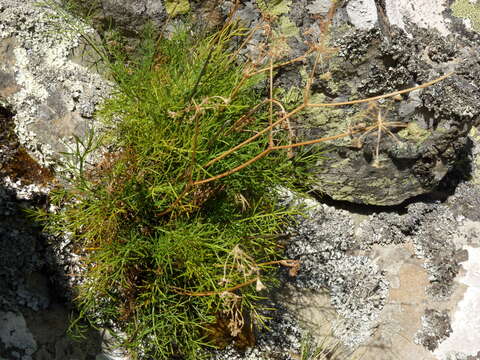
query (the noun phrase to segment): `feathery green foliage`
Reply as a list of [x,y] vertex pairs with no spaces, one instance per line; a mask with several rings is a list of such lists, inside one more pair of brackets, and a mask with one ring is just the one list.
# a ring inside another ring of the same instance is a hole
[[306,170],[300,165],[306,158],[295,156],[296,165],[280,150],[238,172],[214,181],[193,186],[195,182],[235,168],[264,150],[269,139],[260,138],[208,168],[204,165],[268,124],[268,114],[260,112],[254,117],[244,117],[245,113],[260,102],[260,93],[253,86],[262,80],[260,75],[244,80],[242,67],[228,50],[231,37],[242,35],[242,30],[230,24],[211,36],[196,38],[179,29],[170,39],[158,38],[148,30],[139,49],[134,54],[125,54],[121,47],[110,49],[110,71],[117,85],[116,91],[104,104],[98,115],[112,129],[103,135],[103,144],[112,148],[93,169],[84,164],[85,154],[95,150],[94,138],[88,138],[70,155],[78,164],[68,186],[58,188],[51,195],[52,203],[62,209],[56,213],[41,213],[49,232],[69,234],[77,245],[85,269],[77,300],[81,320],[101,328],[113,325],[125,335],[121,344],[134,355],[162,359],[178,356],[187,359],[198,359],[205,355],[204,348],[222,343],[213,338],[213,326],[220,321],[226,322],[229,334],[223,334],[233,342],[261,320],[259,299],[264,286],[274,283],[274,265],[280,263],[281,250],[274,237],[283,231],[292,214],[276,207],[275,186],[301,181]]

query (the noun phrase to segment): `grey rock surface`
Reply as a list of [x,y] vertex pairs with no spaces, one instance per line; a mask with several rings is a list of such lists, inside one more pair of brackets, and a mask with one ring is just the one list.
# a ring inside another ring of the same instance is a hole
[[12,312],[0,312],[0,324],[2,325],[0,329],[0,339],[2,340],[2,344],[6,351],[8,351],[13,348],[13,352],[12,356],[16,357],[14,352],[23,353],[21,358],[26,360],[31,359],[33,354],[37,349],[37,344],[35,340],[26,325],[24,317],[20,314],[16,314]]
[[111,86],[93,71],[77,62],[82,58],[73,52],[80,45],[80,33],[72,32],[72,26],[88,33],[93,32],[74,18],[63,17],[54,11],[40,6],[34,1],[23,2],[2,0],[0,4],[0,281],[0,358],[8,360],[18,359],[23,360],[89,360],[102,353],[100,334],[89,330],[86,341],[76,342],[67,336],[72,307],[62,285],[68,283],[68,276],[53,254],[53,250],[37,224],[25,214],[25,210],[37,206],[45,206],[46,197],[53,182],[53,174],[49,166],[54,165],[62,166],[60,152],[66,150],[74,135],[83,136],[86,129],[96,126],[92,116],[97,104],[109,93]]
[[460,160],[467,143],[467,134],[471,127],[479,122],[480,108],[476,100],[480,95],[475,79],[480,68],[476,59],[478,51],[475,44],[458,36],[453,42],[432,33],[418,31],[412,40],[400,31],[392,28],[388,34],[381,30],[361,31],[355,30],[340,38],[336,43],[339,48],[339,57],[330,66],[331,81],[319,79],[314,82],[314,89],[328,96],[319,96],[315,102],[327,102],[381,95],[427,82],[443,74],[454,71],[454,75],[435,85],[406,95],[402,99],[386,101],[358,117],[363,107],[330,110],[320,108],[316,111],[311,111],[298,122],[300,139],[307,140],[354,130],[361,126],[378,125],[379,117],[387,124],[374,128],[371,132],[336,141],[330,147],[324,159],[318,161],[318,168],[314,170],[318,175],[318,190],[338,200],[380,205],[391,205],[398,204],[405,200],[434,190],[448,171]]
[[421,28],[437,30],[443,37],[451,33],[452,25],[452,19],[446,15],[449,6],[449,2],[445,0],[404,0],[400,1],[394,0],[385,0],[383,9],[390,25],[395,25],[402,29],[408,33],[413,23]]
[[364,30],[369,30],[377,25],[378,21],[377,8],[374,0],[349,0],[346,6],[346,11],[351,22],[356,28]]

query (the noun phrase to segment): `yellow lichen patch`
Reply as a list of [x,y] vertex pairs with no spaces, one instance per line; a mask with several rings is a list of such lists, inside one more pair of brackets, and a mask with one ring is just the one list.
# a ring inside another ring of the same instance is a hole
[[303,99],[303,95],[302,90],[295,86],[291,86],[288,90],[288,92],[286,89],[279,87],[275,89],[274,90],[274,98],[278,99],[285,105],[293,106],[297,106],[302,100]]
[[468,0],[457,0],[451,7],[454,16],[470,20],[472,26],[475,31],[480,32],[480,2],[473,3]]
[[413,122],[409,122],[411,123],[408,123],[407,127],[398,132],[399,136],[405,139],[412,140],[418,143],[422,143],[423,142],[429,137],[431,133],[427,130],[420,127],[417,123]]
[[299,37],[300,35],[299,29],[296,26],[287,16],[282,16],[279,21],[280,29],[281,34],[287,37]]
[[178,15],[184,14],[188,12],[190,9],[190,5],[188,0],[166,0],[165,3],[165,7],[167,12],[169,16],[174,17]]
[[292,2],[291,0],[257,0],[257,5],[262,12],[270,15],[277,16],[288,13],[290,9],[290,6]]

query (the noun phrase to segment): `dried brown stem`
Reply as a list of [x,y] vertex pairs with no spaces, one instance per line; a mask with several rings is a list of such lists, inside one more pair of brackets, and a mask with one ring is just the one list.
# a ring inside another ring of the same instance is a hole
[[428,87],[445,79],[455,73],[451,72],[447,74],[439,77],[429,82],[413,87],[378,96],[362,99],[355,100],[343,102],[325,103],[319,103],[315,104],[309,103],[305,106],[310,107],[331,107],[356,104],[369,102],[378,100],[392,97],[410,92],[424,88]]
[[[270,97],[269,106],[269,125],[272,125],[273,121],[273,102],[271,101],[273,98],[273,59],[270,55],[270,61],[269,82],[269,93]],[[273,148],[273,127],[272,127],[269,132],[269,146]]]
[[286,119],[291,117],[301,111],[305,108],[304,103],[293,110],[281,117],[281,118],[265,128],[246,140],[239,144],[226,151],[217,157],[213,159],[203,166],[206,168],[217,162],[246,145],[250,143],[267,132],[272,128],[280,124]]
[[192,292],[186,291],[180,288],[171,286],[170,288],[176,293],[181,295],[194,296],[200,297],[205,296],[221,295],[222,294],[226,292],[232,292],[241,288],[249,285],[257,281],[258,277],[255,278],[247,281],[243,283],[237,285],[230,288],[218,291],[196,292]]

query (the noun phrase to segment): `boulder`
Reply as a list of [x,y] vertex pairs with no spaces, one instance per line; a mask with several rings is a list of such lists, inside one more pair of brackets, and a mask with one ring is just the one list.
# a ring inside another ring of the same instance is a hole
[[480,62],[477,45],[461,36],[450,35],[448,40],[431,30],[415,31],[412,38],[395,26],[385,30],[377,27],[370,30],[350,30],[336,41],[339,56],[329,61],[328,80],[320,73],[313,83],[313,102],[332,102],[366,98],[420,85],[447,73],[454,72],[450,77],[429,87],[406,94],[399,98],[370,103],[366,105],[330,108],[314,108],[298,120],[298,137],[303,140],[330,136],[364,127],[375,126],[373,130],[344,138],[329,144],[326,152],[313,170],[317,175],[316,189],[336,199],[359,203],[381,205],[395,205],[415,196],[431,192],[437,187],[444,176],[460,161],[468,146],[467,135],[471,128],[479,123],[480,115],[478,74],[480,76]]
[[[0,0],[0,80],[0,100],[3,106],[8,108],[14,115],[15,131],[21,143],[42,166],[51,166],[59,157],[59,153],[68,150],[68,145],[73,142],[72,135],[83,136],[94,126],[92,119],[95,107],[110,90],[110,84],[84,64],[76,63],[83,58],[73,50],[80,47],[83,35],[95,36],[94,32],[80,21],[64,12],[56,12],[50,8],[39,6],[34,2],[24,2],[20,4],[13,0]],[[91,59],[93,55],[91,51],[85,57]]]
[[[310,109],[296,119],[296,130],[299,140],[309,140],[344,133],[364,127],[378,126],[372,130],[329,143],[323,156],[312,171],[317,175],[316,189],[334,199],[366,204],[385,205],[399,204],[410,198],[433,191],[444,177],[463,157],[468,148],[467,135],[472,126],[478,125],[480,112],[478,75],[480,70],[478,36],[465,30],[446,13],[446,3],[442,1],[415,2],[415,7],[411,1],[386,1],[383,6],[373,2],[350,0],[339,8],[333,22],[330,45],[337,49],[337,55],[323,62],[313,82],[311,103],[328,103],[363,99],[417,86],[448,73],[453,73],[449,78],[432,86],[391,99],[361,105]],[[308,3],[302,2],[292,7],[286,14],[299,29],[300,41],[289,41],[293,53],[307,39],[302,34],[313,33],[317,25],[313,17],[301,16],[309,7],[302,11],[301,6]],[[292,78],[293,69],[287,69],[285,74],[279,73],[278,78]],[[283,81],[282,85],[291,88],[297,84]]]

